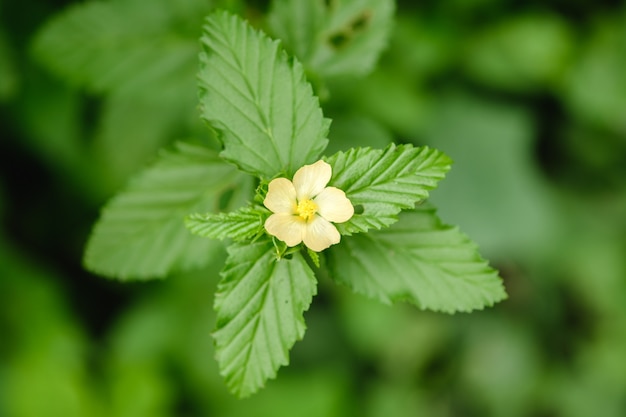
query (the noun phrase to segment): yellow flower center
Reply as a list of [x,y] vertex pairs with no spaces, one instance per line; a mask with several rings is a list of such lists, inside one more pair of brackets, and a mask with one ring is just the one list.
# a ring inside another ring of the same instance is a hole
[[313,217],[318,210],[318,206],[313,200],[309,199],[305,199],[297,204],[296,213],[298,215],[304,220],[307,221]]

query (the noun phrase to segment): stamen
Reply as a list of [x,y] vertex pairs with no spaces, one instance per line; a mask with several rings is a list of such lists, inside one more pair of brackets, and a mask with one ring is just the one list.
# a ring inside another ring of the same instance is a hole
[[306,221],[310,219],[314,216],[318,209],[318,205],[314,201],[309,199],[306,199],[298,203],[296,210],[296,214],[300,216],[304,220]]

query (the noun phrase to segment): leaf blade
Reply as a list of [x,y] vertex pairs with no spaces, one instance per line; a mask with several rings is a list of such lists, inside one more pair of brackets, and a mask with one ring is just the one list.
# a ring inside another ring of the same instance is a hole
[[301,64],[296,61],[290,62],[278,43],[252,28],[239,17],[222,12],[212,14],[206,21],[202,38],[203,51],[200,55],[201,67],[199,74],[201,113],[203,118],[221,133],[223,148],[221,156],[237,165],[243,171],[269,179],[282,172],[290,176],[300,167],[315,160],[327,145],[326,136],[330,121],[324,118],[317,99],[305,78]]
[[[133,0],[125,2],[95,2],[76,4],[57,14],[44,25],[35,38],[33,48],[36,57],[51,70],[66,79],[97,92],[126,90],[132,96],[152,89],[147,88],[180,78],[195,58],[196,42],[201,23],[198,17],[204,15],[212,8],[212,4],[199,0],[187,0],[183,2],[170,2],[166,0],[158,0],[151,3],[149,8],[144,0]],[[181,27],[181,21],[190,27]]]
[[323,77],[352,76],[364,76],[372,70],[380,54],[386,47],[391,30],[395,3],[390,0],[343,0],[330,3],[317,0],[303,3],[297,0],[274,0],[268,18],[269,27],[285,42],[288,49],[301,59],[308,69]]
[[229,254],[216,295],[215,308],[218,313],[214,337],[216,344],[216,356],[227,385],[232,392],[241,397],[248,396],[262,387],[267,379],[274,378],[279,367],[288,364],[288,352],[295,342],[303,337],[305,329],[303,314],[308,308],[316,291],[316,282],[313,273],[299,253],[294,254],[293,258],[277,260],[272,243],[267,240],[250,244],[235,244],[229,248]]
[[390,228],[346,238],[342,244],[331,248],[329,262],[334,279],[350,287],[355,291],[384,302],[408,301],[423,309],[450,313],[482,309],[506,298],[506,294],[497,272],[479,256],[476,245],[456,228],[442,224],[432,207],[420,207],[415,210],[402,213],[400,221]]
[[85,266],[91,271],[107,276],[122,279],[144,279],[164,276],[175,267],[185,269],[203,265],[210,260],[212,253],[221,250],[221,244],[192,235],[186,229],[183,222],[184,216],[193,211],[218,211],[220,203],[220,196],[231,188],[237,192],[231,200],[231,204],[241,204],[246,195],[248,179],[233,167],[223,163],[212,150],[196,145],[178,143],[174,151],[163,152],[155,163],[132,180],[126,188],[107,203],[95,225],[86,247],[84,258]]
[[396,215],[403,209],[411,209],[417,203],[427,198],[430,190],[434,189],[449,169],[452,161],[440,151],[426,147],[414,147],[410,145],[397,145],[392,144],[383,150],[374,150],[367,148],[355,148],[332,155],[326,160],[334,168],[330,184],[343,190],[354,206],[362,206],[363,212],[354,215],[348,222],[337,225],[342,234],[349,234],[367,231],[371,228],[379,229],[393,224],[397,219]]
[[246,240],[264,231],[263,227],[264,219],[268,215],[268,211],[258,206],[256,207],[244,207],[234,212],[224,213],[218,213],[192,214],[186,217],[185,222],[186,227],[193,233],[199,236],[215,239],[232,239],[236,241]]

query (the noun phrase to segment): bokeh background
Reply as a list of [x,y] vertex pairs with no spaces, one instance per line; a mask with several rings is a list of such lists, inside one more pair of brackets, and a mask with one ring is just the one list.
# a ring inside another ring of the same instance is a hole
[[486,311],[451,316],[420,311],[408,305],[383,306],[324,279],[307,318],[308,332],[292,351],[290,365],[253,398],[237,400],[227,392],[217,370],[210,333],[214,324],[212,301],[223,256],[203,270],[173,275],[166,280],[124,284],[90,274],[80,264],[84,245],[101,206],[137,171],[154,159],[158,148],[180,138],[212,138],[197,116],[195,78],[202,18],[215,4],[240,12],[261,28],[269,5],[264,1],[109,0],[89,19],[73,20],[63,16],[83,1],[0,0],[0,417],[316,416],[428,417],[622,417],[626,415],[626,3],[615,0],[447,0],[399,1],[389,43],[374,71],[365,77],[317,80],[325,114],[333,120],[328,153],[354,146],[383,146],[392,140],[436,147],[448,153],[456,163],[432,198],[445,222],[460,225],[502,275],[510,298]]

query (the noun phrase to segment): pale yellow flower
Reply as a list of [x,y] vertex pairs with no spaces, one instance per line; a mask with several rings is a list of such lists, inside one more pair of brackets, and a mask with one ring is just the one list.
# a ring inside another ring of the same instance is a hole
[[332,167],[327,163],[321,160],[311,165],[305,165],[296,172],[293,178],[293,182],[285,178],[278,178],[270,181],[264,205],[274,213],[265,221],[265,228],[269,234],[284,242],[290,247],[295,246],[302,242],[313,251],[319,252],[340,241],[340,235],[336,227],[330,222],[339,223],[345,222],[353,216],[354,209],[350,201],[342,190],[334,187],[326,187],[332,175]]

